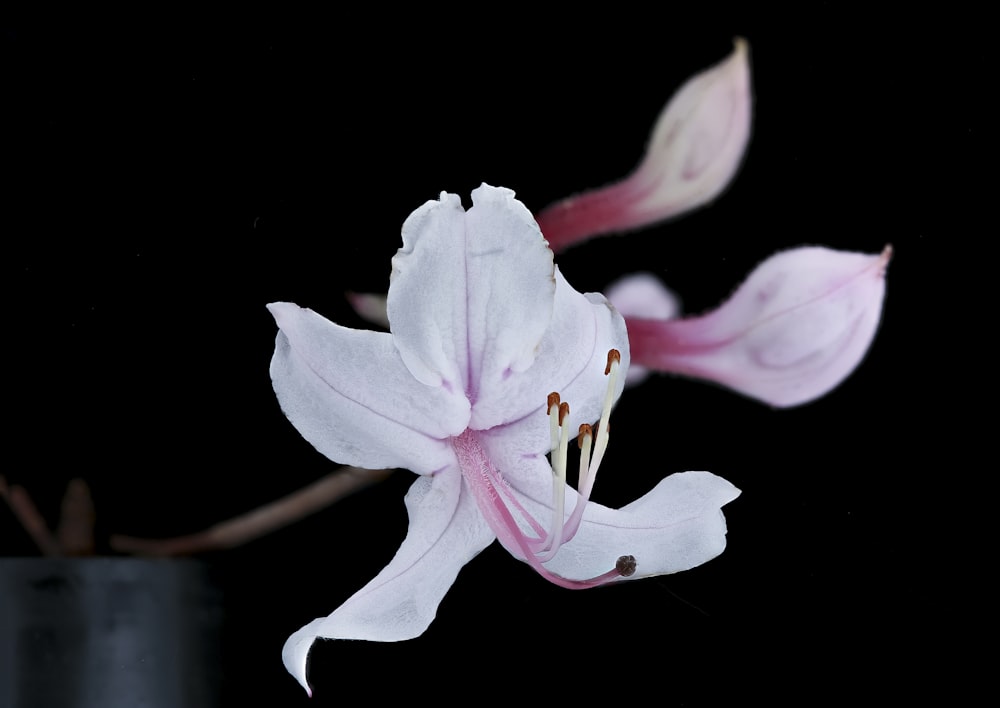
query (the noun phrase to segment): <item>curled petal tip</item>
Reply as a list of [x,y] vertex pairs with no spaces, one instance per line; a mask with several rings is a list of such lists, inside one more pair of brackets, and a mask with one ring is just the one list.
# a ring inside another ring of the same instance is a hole
[[303,688],[311,699],[313,694],[307,678],[307,665],[309,652],[316,636],[308,632],[310,625],[308,625],[288,638],[282,652],[282,658],[286,668],[289,672]]

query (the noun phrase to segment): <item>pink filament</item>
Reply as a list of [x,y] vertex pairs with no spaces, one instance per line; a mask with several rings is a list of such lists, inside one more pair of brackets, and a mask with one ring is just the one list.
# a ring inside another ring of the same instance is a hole
[[[586,580],[572,580],[547,570],[535,550],[542,541],[542,526],[519,504],[486,454],[473,431],[467,430],[452,440],[463,476],[475,495],[479,508],[494,532],[508,548],[515,546],[520,550],[527,563],[544,578],[555,584],[568,589],[583,589],[597,586],[619,578],[621,574],[617,567],[605,573]],[[516,509],[536,533],[537,537],[528,537],[521,529],[504,500],[512,501]],[[581,495],[572,516],[577,519],[572,534],[576,532],[587,499]],[[545,561],[550,560],[557,547],[545,554]],[[560,535],[568,541],[565,531]]]

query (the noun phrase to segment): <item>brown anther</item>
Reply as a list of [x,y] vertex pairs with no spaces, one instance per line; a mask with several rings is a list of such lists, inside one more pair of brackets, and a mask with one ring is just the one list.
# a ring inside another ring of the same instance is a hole
[[558,407],[560,403],[560,394],[557,392],[553,392],[547,395],[547,413],[551,414],[553,406]]
[[612,362],[616,362],[620,364],[621,358],[620,352],[616,349],[611,349],[608,353],[606,369],[605,370],[605,375],[609,375],[612,367]]
[[564,402],[559,404],[559,417],[558,421],[560,426],[562,425],[565,418],[569,415],[570,411],[569,404]]
[[579,429],[578,440],[578,446],[582,449],[584,438],[587,437],[592,437],[592,427],[588,424],[585,423],[580,425]]
[[635,557],[631,555],[623,555],[617,559],[615,567],[619,574],[623,577],[628,577],[634,574],[636,570],[637,564]]

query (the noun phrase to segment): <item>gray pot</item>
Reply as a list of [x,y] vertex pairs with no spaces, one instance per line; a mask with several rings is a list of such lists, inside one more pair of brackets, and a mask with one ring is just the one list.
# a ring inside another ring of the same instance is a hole
[[220,698],[220,643],[222,614],[221,593],[210,579],[205,564],[188,560],[151,560],[111,558],[65,559],[19,558],[0,560],[0,706],[12,708],[165,708],[217,706]]

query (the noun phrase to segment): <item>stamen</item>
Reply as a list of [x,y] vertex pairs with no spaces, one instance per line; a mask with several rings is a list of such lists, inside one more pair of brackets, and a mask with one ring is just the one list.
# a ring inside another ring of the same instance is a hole
[[559,421],[556,413],[559,409],[560,400],[560,396],[558,392],[551,392],[547,398],[547,411],[550,421],[550,440],[551,438],[550,450],[555,450],[558,444],[559,436]]
[[608,353],[607,363],[605,371],[605,375],[609,375],[611,370],[612,364],[613,362],[619,364],[621,359],[619,350],[615,349],[611,349]]
[[608,445],[610,429],[609,422],[611,408],[614,401],[618,372],[620,368],[620,352],[616,349],[611,349],[608,353],[605,375],[609,376],[608,383],[595,443],[594,453],[588,473],[588,480],[592,485],[592,480],[598,469]]
[[467,430],[452,441],[463,476],[470,485],[490,526],[498,537],[506,541],[505,545],[517,547],[529,565],[544,578],[555,584],[568,589],[582,589],[598,586],[622,577],[622,573],[618,566],[600,575],[584,580],[569,579],[552,572],[543,566],[533,546],[537,539],[530,537],[523,532],[504,500],[507,495],[503,492],[506,482],[487,456],[474,433]]
[[564,421],[568,418],[570,411],[568,403],[562,401],[559,405],[559,412],[558,421],[559,443],[553,454],[552,466],[554,475],[553,484],[553,515],[550,529],[539,549],[539,562],[546,562],[552,558],[561,546],[564,529],[566,478],[568,455],[568,438],[563,428]]
[[509,548],[516,545],[534,570],[554,584],[573,589],[592,587],[633,575],[636,571],[636,559],[630,555],[621,555],[611,570],[586,580],[571,580],[550,571],[545,566],[565,544],[572,540],[579,529],[601,461],[609,443],[609,419],[616,392],[621,357],[618,350],[612,349],[608,353],[605,371],[608,381],[600,419],[595,429],[589,424],[580,424],[577,439],[580,457],[576,504],[567,520],[565,506],[567,476],[569,404],[562,401],[558,392],[551,392],[545,400],[550,421],[551,463],[553,475],[552,517],[548,532],[518,500],[516,490],[510,488],[499,470],[495,469],[472,430],[452,439],[463,475],[472,486],[480,506],[493,530]]
[[563,535],[563,543],[568,543],[575,535],[579,528],[585,508],[591,494],[598,470],[609,442],[609,420],[611,407],[613,403],[620,363],[620,353],[613,348],[608,354],[606,373],[609,377],[601,418],[598,424],[597,436],[593,454],[586,469],[584,468],[586,457],[581,454],[580,475],[578,482],[578,490],[579,496],[570,518],[566,523]]
[[578,445],[580,449],[580,456],[577,486],[578,490],[582,490],[587,480],[589,464],[591,453],[593,437],[592,427],[588,424],[581,424],[579,429],[578,440]]

